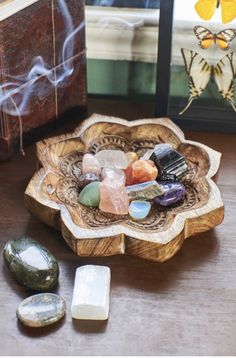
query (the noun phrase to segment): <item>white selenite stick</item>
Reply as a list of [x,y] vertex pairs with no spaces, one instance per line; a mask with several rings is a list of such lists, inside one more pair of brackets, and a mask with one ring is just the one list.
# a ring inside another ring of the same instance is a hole
[[86,265],[78,268],[76,270],[75,280],[73,294],[71,309],[71,313],[72,317],[76,319],[97,320],[105,320],[108,318],[109,308],[110,279],[110,268],[105,266],[90,265]]

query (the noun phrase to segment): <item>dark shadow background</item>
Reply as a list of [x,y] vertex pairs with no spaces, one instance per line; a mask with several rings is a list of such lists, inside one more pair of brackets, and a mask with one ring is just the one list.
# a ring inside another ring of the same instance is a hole
[[123,7],[136,8],[159,8],[159,6],[160,0],[131,0],[133,1],[127,0],[87,0],[85,1],[86,5],[105,6]]

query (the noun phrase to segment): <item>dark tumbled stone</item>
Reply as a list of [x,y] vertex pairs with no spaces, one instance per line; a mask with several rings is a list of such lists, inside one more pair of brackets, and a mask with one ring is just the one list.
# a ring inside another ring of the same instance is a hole
[[89,184],[93,182],[98,182],[99,180],[98,176],[92,173],[88,173],[81,175],[78,179],[78,183],[79,189],[82,189]]
[[180,153],[175,150],[168,144],[160,144],[155,146],[154,150],[150,158],[155,164],[157,166],[159,173],[157,180],[159,180],[159,176],[166,175],[173,175],[178,179],[180,179],[186,173],[188,169],[187,164],[185,159]]
[[163,173],[157,177],[159,178],[157,179],[158,183],[167,182],[176,182],[177,180],[177,179],[176,175],[172,174]]
[[30,238],[23,237],[8,242],[5,246],[3,253],[3,255],[9,269],[17,281],[28,288],[40,291],[45,291],[54,287],[58,283],[59,269],[58,264],[56,260],[49,250]]
[[41,293],[29,297],[24,300],[19,306],[16,313],[19,320],[25,325],[31,327],[41,327],[49,325],[54,323],[60,320],[64,316],[66,311],[66,307],[64,299],[55,294],[49,293]]

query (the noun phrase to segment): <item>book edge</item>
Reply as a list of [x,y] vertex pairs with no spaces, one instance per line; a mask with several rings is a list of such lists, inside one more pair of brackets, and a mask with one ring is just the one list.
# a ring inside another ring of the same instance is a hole
[[[4,110],[4,103],[0,103],[0,139],[4,139],[6,140],[8,132],[8,126],[7,115]],[[5,82],[4,74],[2,70],[4,67],[5,69],[5,63],[4,50],[3,35],[1,31],[0,32],[0,84],[1,84]]]
[[40,0],[23,0],[25,1],[19,0],[15,0],[11,2],[4,5],[0,5],[0,21],[2,21],[13,15],[18,12],[31,5],[39,1]]

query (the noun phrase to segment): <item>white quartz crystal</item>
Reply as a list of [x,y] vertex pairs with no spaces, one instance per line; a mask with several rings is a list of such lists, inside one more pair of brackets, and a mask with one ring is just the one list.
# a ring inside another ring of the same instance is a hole
[[105,320],[108,318],[109,308],[110,277],[110,268],[105,266],[89,265],[85,265],[77,268],[75,278],[73,296],[71,310],[72,317],[76,319],[97,320]]
[[139,159],[145,160],[149,160],[154,151],[154,149],[149,149],[149,151],[148,149],[146,153],[145,151],[145,154]]
[[124,152],[119,150],[102,150],[95,154],[95,158],[99,161],[100,165],[104,168],[105,167],[115,169],[125,169],[128,167],[129,163],[127,158]]

